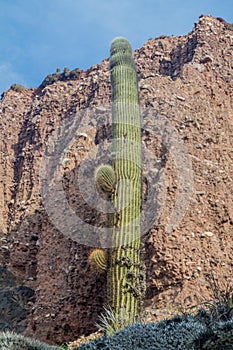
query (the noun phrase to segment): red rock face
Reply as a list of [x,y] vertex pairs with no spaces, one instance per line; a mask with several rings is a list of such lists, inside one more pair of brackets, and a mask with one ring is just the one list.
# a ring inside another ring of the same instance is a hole
[[[158,220],[151,226],[145,239],[147,275],[147,287],[146,304],[150,310],[176,304],[190,305],[212,298],[207,275],[212,272],[221,286],[230,281],[232,273],[233,192],[232,188],[233,170],[233,95],[232,76],[233,32],[231,26],[224,21],[207,16],[202,16],[188,35],[179,37],[163,37],[150,40],[134,53],[138,72],[141,107],[146,109],[143,143],[155,160],[159,159],[165,180],[161,195],[163,205]],[[47,146],[51,146],[51,136],[58,140],[65,121],[80,118],[80,123],[85,126],[73,139],[65,154],[61,168],[63,189],[69,205],[81,219],[91,225],[105,226],[105,216],[90,204],[77,184],[80,167],[90,153],[98,155],[101,144],[108,144],[111,133],[107,111],[111,100],[111,91],[108,59],[86,71],[76,70],[52,83],[35,89],[28,89],[18,92],[11,89],[5,92],[0,104],[1,117],[0,162],[0,205],[1,211],[0,224],[1,240],[0,251],[0,292],[9,293],[2,298],[6,312],[0,318],[1,329],[12,327],[16,330],[51,343],[72,340],[82,334],[87,334],[94,330],[98,317],[106,300],[106,276],[95,276],[90,270],[87,259],[91,246],[86,246],[83,241],[76,242],[67,234],[58,230],[51,215],[46,210],[41,193],[41,166]],[[156,125],[156,118],[167,120],[170,129],[174,130],[190,157],[194,181],[191,197],[180,220],[167,233],[166,228],[175,206],[180,187],[179,174],[181,170],[174,160],[173,154],[163,139],[159,139],[157,132],[147,132],[148,125]],[[149,159],[143,171],[147,174],[153,167]],[[54,192],[54,211],[58,210],[57,194]],[[20,285],[28,288],[21,291]],[[80,117],[82,110],[85,116]],[[145,196],[147,184],[145,180]]]

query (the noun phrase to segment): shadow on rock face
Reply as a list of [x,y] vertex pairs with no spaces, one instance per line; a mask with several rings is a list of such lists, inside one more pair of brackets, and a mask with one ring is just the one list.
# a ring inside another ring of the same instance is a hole
[[0,327],[0,331],[4,331],[9,330],[19,333],[23,332],[27,325],[27,316],[30,310],[30,305],[28,305],[29,302],[33,302],[35,293],[34,290],[29,287],[25,286],[21,286],[17,285],[17,278],[10,272],[4,267],[0,267]]

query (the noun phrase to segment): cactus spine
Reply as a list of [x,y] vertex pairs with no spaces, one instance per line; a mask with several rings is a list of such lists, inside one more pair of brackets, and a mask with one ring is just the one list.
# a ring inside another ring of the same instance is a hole
[[[110,62],[112,93],[112,118],[113,140],[112,150],[114,155],[113,164],[117,183],[113,197],[114,208],[112,234],[112,248],[110,248],[108,278],[109,302],[115,318],[119,318],[119,328],[134,322],[139,313],[144,281],[144,276],[142,269],[140,251],[140,217],[142,184],[141,165],[142,160],[141,153],[141,121],[139,104],[137,76],[133,58],[131,44],[124,38],[117,38],[112,41],[110,52]],[[121,319],[124,314],[124,320]]]

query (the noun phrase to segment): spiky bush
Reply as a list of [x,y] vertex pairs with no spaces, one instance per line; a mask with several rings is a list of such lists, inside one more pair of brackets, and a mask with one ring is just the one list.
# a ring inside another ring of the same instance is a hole
[[62,350],[58,347],[52,346],[50,346],[37,340],[32,339],[21,335],[10,332],[2,332],[4,333],[0,333],[0,350]]
[[220,285],[220,284],[216,278],[214,277],[213,273],[209,273],[211,274],[207,275],[208,280],[212,294],[212,300],[205,302],[204,304],[207,309],[213,320],[224,321],[226,321],[233,317],[233,285],[232,281],[228,281],[226,280],[223,285]]
[[161,322],[148,324],[144,323],[137,323],[127,326],[120,331],[116,332],[113,337],[102,337],[88,344],[81,345],[78,349],[83,350],[109,349],[114,350],[158,350],[191,350],[200,349],[196,347],[200,338],[207,332],[207,327],[192,316],[187,316],[183,317],[177,316],[170,320],[165,320]]
[[206,341],[202,341],[202,348],[200,349],[207,350],[232,350],[233,348],[233,317],[231,320],[224,322],[218,322],[215,326],[211,328],[211,332],[208,333],[208,337]]
[[75,350],[95,350],[99,349],[112,350],[168,350],[233,350],[233,317],[225,322],[219,321],[213,321],[212,316],[205,309],[200,309],[196,315],[174,316],[171,320],[166,320],[156,323],[137,323],[127,326],[120,331],[115,332],[112,337],[101,337],[87,344],[83,344]]
[[130,324],[130,319],[131,321],[132,317],[131,313],[127,312],[125,308],[118,310],[118,314],[116,316],[116,314],[110,307],[108,308],[104,308],[104,311],[99,318],[99,322],[97,324],[99,331],[104,333],[107,337],[112,337],[116,331],[125,327],[123,326]]

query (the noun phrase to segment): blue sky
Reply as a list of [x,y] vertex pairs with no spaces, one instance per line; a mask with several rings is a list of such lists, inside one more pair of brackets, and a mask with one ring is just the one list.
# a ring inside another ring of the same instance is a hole
[[55,72],[57,67],[63,68],[67,66],[71,70],[75,68],[86,69],[100,62],[109,55],[109,46],[112,39],[117,36],[126,36],[135,50],[144,44],[149,38],[153,38],[162,34],[171,35],[184,35],[190,32],[201,13],[223,18],[232,24],[233,20],[233,5],[232,0],[121,0],[114,1],[108,0],[0,0],[0,21],[1,45],[0,54],[0,94],[14,83],[22,84],[28,87],[37,87],[48,74]]

